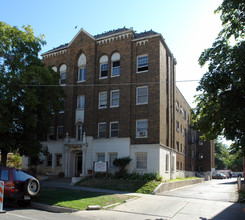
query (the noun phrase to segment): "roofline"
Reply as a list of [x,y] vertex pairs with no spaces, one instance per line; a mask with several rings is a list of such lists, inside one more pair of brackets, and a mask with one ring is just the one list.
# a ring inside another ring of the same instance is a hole
[[182,97],[189,107],[191,110],[191,108],[190,104],[189,104],[184,96],[176,84],[175,86],[176,88]]
[[73,38],[68,45],[68,48],[82,31],[83,32],[87,35],[94,40],[96,39],[90,34],[82,28],[78,31],[78,32]]
[[109,35],[104,36],[99,38],[95,38],[94,37],[95,41],[101,40],[112,37],[117,35],[124,34],[130,32],[131,32],[135,33],[133,29],[134,28],[131,28],[125,31],[120,32]]
[[53,53],[58,51],[67,49],[69,45],[68,43],[68,45],[61,48],[56,49],[48,51],[40,55],[43,56],[44,56],[48,54]]

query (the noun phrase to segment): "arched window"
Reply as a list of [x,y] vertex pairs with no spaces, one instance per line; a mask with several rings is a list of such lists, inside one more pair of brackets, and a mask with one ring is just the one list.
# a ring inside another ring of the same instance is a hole
[[102,79],[103,78],[107,78],[108,76],[108,57],[105,55],[101,57],[100,60],[100,76],[98,76]]
[[78,82],[82,82],[86,81],[86,56],[83,54],[81,54],[78,60]]
[[60,71],[60,85],[65,85],[66,83],[66,75],[67,67],[64,63],[62,66],[61,64]]
[[111,75],[112,77],[119,76],[120,74],[120,54],[118,53],[114,53],[111,58]]

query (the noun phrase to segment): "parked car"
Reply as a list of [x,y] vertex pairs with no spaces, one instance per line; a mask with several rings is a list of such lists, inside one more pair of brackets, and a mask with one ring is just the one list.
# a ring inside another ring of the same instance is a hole
[[12,168],[0,167],[0,181],[4,181],[4,200],[7,201],[16,202],[21,206],[28,206],[33,198],[37,196],[40,190],[40,184],[38,180],[34,177],[27,173],[21,170]]
[[222,173],[216,173],[212,175],[212,178],[215,179],[226,179],[227,178],[226,175],[225,175]]

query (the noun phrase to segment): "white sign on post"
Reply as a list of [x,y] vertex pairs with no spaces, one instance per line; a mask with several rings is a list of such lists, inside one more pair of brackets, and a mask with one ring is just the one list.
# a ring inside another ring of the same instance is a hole
[[106,167],[107,169],[106,163],[105,163],[101,161],[97,162],[95,162],[95,167],[94,168],[95,170],[93,171],[98,172],[106,172],[107,171]]

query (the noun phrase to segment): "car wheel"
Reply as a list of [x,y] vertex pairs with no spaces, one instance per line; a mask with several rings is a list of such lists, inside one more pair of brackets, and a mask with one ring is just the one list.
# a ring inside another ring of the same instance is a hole
[[26,180],[24,184],[24,190],[28,195],[32,196],[36,196],[38,193],[40,189],[40,186],[39,181],[33,178],[30,178]]

